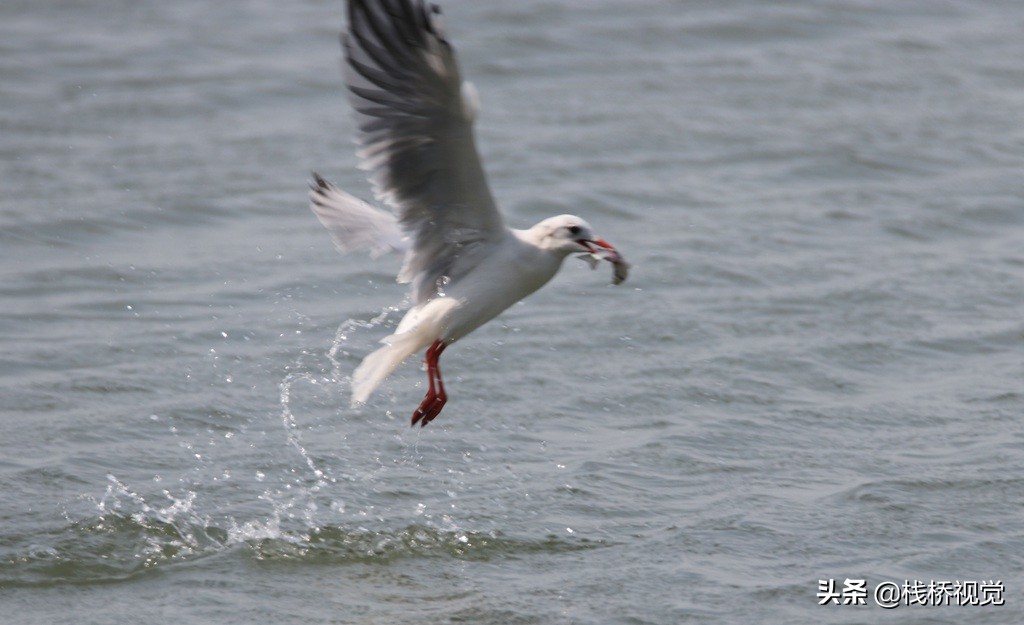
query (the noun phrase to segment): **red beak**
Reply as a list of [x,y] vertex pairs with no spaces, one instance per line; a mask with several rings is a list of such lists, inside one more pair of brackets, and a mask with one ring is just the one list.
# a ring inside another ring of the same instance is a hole
[[622,262],[622,258],[614,246],[600,238],[590,240],[584,239],[577,240],[577,243],[587,248],[590,253],[602,256],[604,259],[614,263],[618,262]]

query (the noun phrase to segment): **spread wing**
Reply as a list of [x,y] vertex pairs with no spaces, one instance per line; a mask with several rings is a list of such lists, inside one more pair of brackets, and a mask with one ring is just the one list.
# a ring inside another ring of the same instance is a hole
[[462,84],[453,49],[442,32],[438,8],[418,0],[349,0],[348,31],[343,34],[345,77],[357,120],[360,166],[370,171],[376,196],[396,208],[400,226],[412,243],[398,281],[413,283],[413,300],[418,303],[435,296],[440,279],[457,280],[495,242],[505,237],[505,226],[488,187],[474,141],[472,125],[476,110],[475,95],[470,84]]

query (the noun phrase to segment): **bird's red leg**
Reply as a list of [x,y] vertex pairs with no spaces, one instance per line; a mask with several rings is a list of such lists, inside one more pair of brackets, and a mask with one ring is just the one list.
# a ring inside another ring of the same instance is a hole
[[447,401],[447,397],[437,360],[447,344],[441,343],[438,348],[434,353],[434,366],[433,370],[436,383],[436,396],[431,411],[423,416],[421,423],[421,428],[439,415]]
[[423,400],[412,416],[411,425],[415,425],[420,422],[421,427],[433,420],[442,410],[447,400],[447,396],[444,387],[438,363],[439,356],[444,350],[447,344],[437,339],[428,349],[425,357],[428,379],[428,390]]

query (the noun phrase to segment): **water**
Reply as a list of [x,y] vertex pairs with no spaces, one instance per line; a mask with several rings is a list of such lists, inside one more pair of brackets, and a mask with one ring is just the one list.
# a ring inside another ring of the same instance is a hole
[[[398,319],[404,291],[392,282],[398,261],[338,256],[305,204],[305,182],[313,168],[364,197],[369,187],[354,166],[352,127],[338,72],[341,3],[15,2],[0,5],[0,223],[3,434],[0,450],[0,598],[6,623],[293,623],[1016,623],[1024,600],[1024,254],[1024,37],[1024,6],[1014,2],[628,2],[564,0],[445,4],[447,28],[484,103],[478,133],[493,189],[514,225],[524,226],[556,213],[579,212],[636,265],[629,282],[611,288],[608,265],[593,273],[572,259],[555,282],[444,354],[451,403],[426,430],[407,428],[426,376],[412,363],[400,369],[368,407],[348,409],[348,375]],[[818,579],[1003,581],[1003,607],[817,606]]]

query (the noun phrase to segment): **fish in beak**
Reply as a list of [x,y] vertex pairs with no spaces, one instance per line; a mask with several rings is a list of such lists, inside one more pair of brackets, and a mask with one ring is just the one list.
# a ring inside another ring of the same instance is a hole
[[594,270],[601,260],[606,260],[613,264],[613,275],[612,284],[617,285],[626,280],[630,266],[612,244],[602,239],[579,239],[575,241],[589,251],[585,254],[581,254],[578,258],[587,261]]

